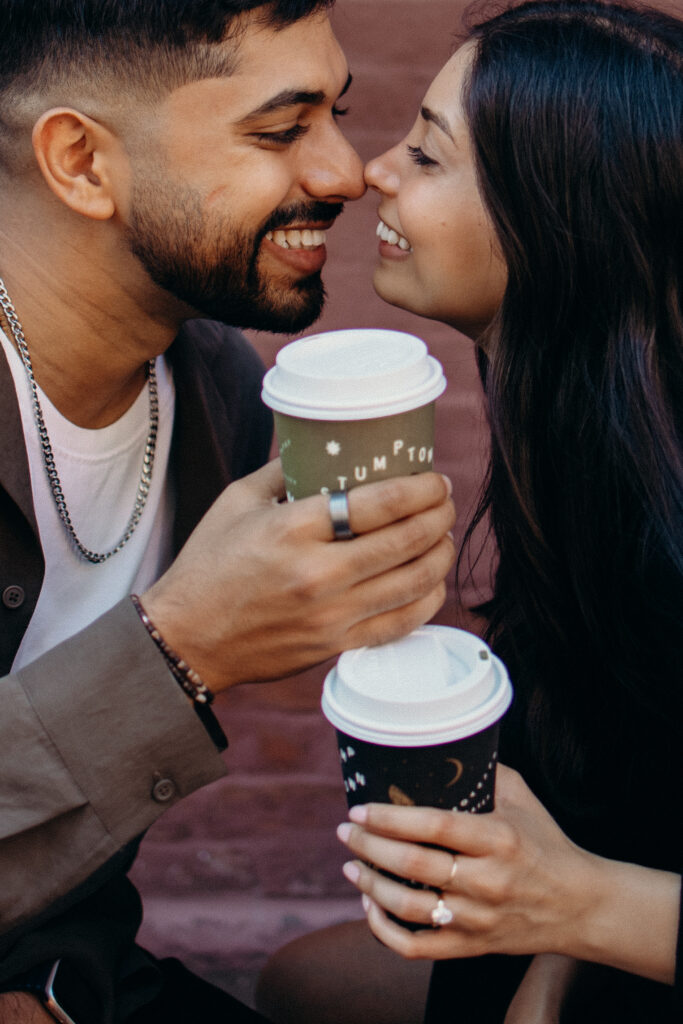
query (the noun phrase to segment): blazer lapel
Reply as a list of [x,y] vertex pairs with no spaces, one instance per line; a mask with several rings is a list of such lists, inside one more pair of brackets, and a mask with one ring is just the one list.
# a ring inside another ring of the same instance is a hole
[[21,511],[37,535],[38,531],[33,502],[29,468],[19,407],[16,396],[13,377],[4,350],[0,345],[0,483]]

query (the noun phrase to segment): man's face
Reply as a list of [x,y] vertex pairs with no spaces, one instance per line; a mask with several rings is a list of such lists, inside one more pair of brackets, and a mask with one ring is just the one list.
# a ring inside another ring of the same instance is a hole
[[194,311],[240,326],[292,333],[312,323],[321,312],[324,294],[320,273],[326,258],[324,233],[338,215],[345,200],[359,198],[364,192],[361,161],[338,129],[336,103],[348,85],[347,64],[325,15],[315,14],[279,31],[259,26],[253,14],[239,46],[237,70],[230,77],[201,80],[176,89],[156,108],[143,154],[132,159],[133,180],[129,226],[130,246],[151,278]]

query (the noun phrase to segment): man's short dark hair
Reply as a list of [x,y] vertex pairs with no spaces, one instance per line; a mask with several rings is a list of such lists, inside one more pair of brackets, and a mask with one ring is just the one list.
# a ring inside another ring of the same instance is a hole
[[[259,22],[276,30],[333,5],[334,0],[0,0],[0,163],[11,156],[8,149],[21,120],[23,101],[30,95],[46,95],[52,103],[68,105],[75,86],[100,95],[110,87],[151,101],[186,83],[232,72],[245,13],[257,10]],[[215,43],[234,38],[235,50],[218,49]]]
[[[129,64],[143,77],[151,71],[155,76],[176,78],[185,62],[181,56],[188,51],[229,38],[234,24],[241,14],[263,7],[262,18],[264,25],[283,27],[332,4],[335,0],[0,0],[0,93],[17,77],[38,79],[58,75],[82,60],[116,65]],[[155,66],[150,68],[150,55],[160,56],[164,51],[169,55],[169,62],[154,61]],[[190,59],[186,70],[193,78]]]

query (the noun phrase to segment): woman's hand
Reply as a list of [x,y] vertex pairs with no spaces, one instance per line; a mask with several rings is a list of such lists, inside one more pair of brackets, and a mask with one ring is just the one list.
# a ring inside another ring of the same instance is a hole
[[[405,956],[439,959],[495,953],[522,954],[560,950],[572,917],[580,927],[580,917],[592,904],[590,856],[567,839],[518,774],[499,764],[496,787],[496,811],[480,815],[427,808],[372,804],[350,810],[353,824],[340,826],[340,837],[360,859],[345,866],[345,874],[370,900],[368,920],[377,937]],[[438,899],[433,889],[441,889],[445,905],[454,917],[447,927],[411,932],[388,919],[384,910],[403,920],[429,925]],[[410,888],[370,868],[368,864],[434,888],[424,890]],[[457,850],[455,873],[451,874],[454,854]],[[422,842],[444,849],[428,848]]]
[[[681,877],[670,873],[607,860],[581,849],[569,840],[516,772],[499,764],[496,785],[496,808],[492,813],[480,815],[427,808],[372,804],[350,810],[351,824],[340,825],[339,836],[359,859],[344,865],[344,874],[363,892],[369,923],[377,938],[407,958],[445,959],[494,953],[513,954],[557,953],[602,963],[669,983],[673,981]],[[439,897],[434,890],[441,891],[444,907],[453,920],[438,928],[429,927]],[[400,919],[429,926],[414,933],[389,919],[386,911]],[[413,889],[380,873],[376,868],[432,888]]]

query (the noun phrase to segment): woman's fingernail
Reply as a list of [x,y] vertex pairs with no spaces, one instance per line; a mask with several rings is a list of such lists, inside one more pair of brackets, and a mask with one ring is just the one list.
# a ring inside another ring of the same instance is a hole
[[344,876],[352,883],[357,883],[360,877],[360,870],[355,862],[351,861],[345,863],[342,868]]
[[351,808],[349,812],[349,817],[354,823],[364,824],[367,820],[368,813],[366,805],[358,805]]
[[449,497],[453,492],[453,487],[452,482],[449,477],[444,474],[441,474],[445,482]]
[[351,825],[347,822],[342,822],[337,828],[336,832],[337,836],[342,842],[346,843],[350,837],[351,831]]
[[369,911],[371,904],[371,900],[367,894],[363,893],[361,899],[362,904],[363,908],[366,913]]

